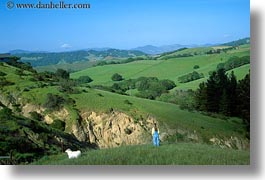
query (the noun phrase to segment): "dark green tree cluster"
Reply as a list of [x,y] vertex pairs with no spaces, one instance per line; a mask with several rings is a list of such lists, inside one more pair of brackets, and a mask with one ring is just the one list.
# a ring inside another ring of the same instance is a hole
[[45,104],[44,102],[44,107],[50,110],[59,110],[62,106],[65,101],[66,100],[62,97],[58,95],[53,95],[55,94],[48,93],[46,99]]
[[194,55],[190,53],[184,53],[182,54],[172,55],[168,55],[161,58],[162,60],[166,60],[174,58],[180,58],[187,57],[191,57]]
[[237,91],[238,103],[238,107],[240,114],[239,114],[242,119],[244,120],[248,127],[248,131],[250,127],[250,74],[247,74],[244,79],[239,81]]
[[6,76],[7,74],[1,71],[0,72],[0,76]]
[[237,48],[235,47],[228,47],[226,48],[212,49],[206,52],[206,54],[218,54],[223,53],[221,52],[227,53],[227,51],[230,51]]
[[33,78],[30,80],[35,81],[42,81],[49,82],[53,81],[55,77],[55,73],[46,71],[45,72],[41,72],[34,74],[33,73]]
[[225,69],[219,69],[213,72],[212,73],[206,83],[201,83],[198,89],[195,94],[195,102],[196,100],[195,106],[197,110],[211,112],[216,113],[220,113],[227,116],[234,116],[241,117],[245,122],[249,122],[250,108],[250,77],[249,73],[242,81],[237,82],[236,77],[233,72],[229,76],[225,73]]
[[80,76],[77,80],[77,82],[81,84],[88,83],[92,82],[94,80],[92,79],[88,76]]
[[114,81],[122,81],[123,79],[123,78],[120,74],[116,73],[112,75],[111,79]]
[[63,79],[59,81],[59,85],[58,90],[61,92],[65,93],[74,94],[74,93],[76,94],[80,92],[77,88],[74,88],[77,86],[77,82],[73,80],[69,79]]
[[21,57],[20,59],[20,57],[12,56],[13,57],[9,57],[9,61],[6,63],[12,66],[16,67],[23,70],[29,71],[33,73],[37,73],[36,70],[34,70],[29,62],[25,62],[24,64],[24,62],[20,62]]
[[155,99],[161,95],[161,94],[169,92],[167,91],[171,89],[172,89],[177,86],[175,84],[173,81],[167,79],[163,80],[159,80],[158,78],[154,77],[141,77],[137,79],[131,79],[124,81],[120,83],[114,83],[112,87],[113,92],[123,94],[127,93],[125,92],[132,89],[136,89],[138,90],[138,94],[137,92],[136,96],[149,99]]
[[189,73],[179,77],[178,80],[180,83],[185,83],[193,81],[199,79],[204,78],[204,75],[201,73],[196,72],[198,71],[194,71],[191,73]]
[[193,69],[199,69],[201,67],[198,65],[194,65]]
[[70,73],[67,71],[63,69],[57,69],[57,70],[54,75],[55,77],[53,78],[55,82],[56,80],[59,86],[58,89],[60,92],[69,93],[79,93],[79,90],[74,87],[78,86],[76,85],[85,82],[93,80],[88,78],[90,77],[86,76],[82,76],[77,80],[70,79]]
[[102,66],[116,64],[123,64],[130,63],[135,61],[150,60],[153,58],[146,56],[139,56],[137,57],[131,57],[124,60],[110,60],[112,61],[107,60],[101,61],[94,65],[93,65],[94,67],[98,66]]
[[162,101],[179,105],[180,109],[184,109],[190,111],[191,111],[195,110],[194,105],[194,91],[190,89],[188,90],[176,90],[171,93],[167,93],[163,94],[158,98],[156,100]]
[[55,76],[61,79],[69,79],[70,77],[69,71],[68,73],[66,70],[62,69],[57,69],[56,73],[55,71]]
[[217,69],[222,69],[223,67],[226,71],[242,66],[246,64],[250,64],[250,56],[246,56],[240,57],[234,56],[230,58],[229,59],[229,60],[224,63],[221,63],[217,65]]

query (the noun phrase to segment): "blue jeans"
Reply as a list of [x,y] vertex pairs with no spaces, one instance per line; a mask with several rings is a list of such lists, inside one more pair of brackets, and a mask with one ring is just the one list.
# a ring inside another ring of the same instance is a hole
[[159,135],[156,131],[153,136],[153,142],[154,146],[159,146],[160,144]]

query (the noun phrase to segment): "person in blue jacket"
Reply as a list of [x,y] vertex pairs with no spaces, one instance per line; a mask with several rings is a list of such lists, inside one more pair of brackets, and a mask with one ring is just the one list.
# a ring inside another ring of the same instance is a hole
[[160,144],[159,134],[159,130],[156,123],[154,123],[154,127],[152,129],[153,145],[155,146],[159,146]]

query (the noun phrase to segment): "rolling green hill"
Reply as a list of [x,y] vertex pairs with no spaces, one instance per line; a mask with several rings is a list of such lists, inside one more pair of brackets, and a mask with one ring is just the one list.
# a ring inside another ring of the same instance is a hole
[[[33,104],[40,105],[44,104],[48,93],[57,94],[65,98],[71,98],[75,100],[75,106],[79,111],[83,110],[101,112],[108,112],[111,107],[115,110],[124,112],[137,118],[141,116],[145,118],[149,115],[156,117],[158,121],[166,125],[163,127],[190,129],[190,130],[200,132],[202,137],[207,135],[207,138],[222,134],[228,137],[233,136],[234,133],[240,136],[244,137],[244,134],[240,135],[244,130],[244,125],[240,123],[240,119],[234,118],[225,121],[221,119],[207,116],[199,113],[180,110],[178,106],[173,104],[158,101],[154,101],[130,96],[126,96],[100,90],[83,87],[77,87],[80,91],[80,93],[68,95],[58,90],[58,85],[51,86],[46,83],[36,81],[32,81],[32,75],[29,71],[24,73],[27,74],[21,77],[15,73],[17,68],[7,65],[3,65],[0,70],[7,74],[6,79],[16,84],[2,87],[1,94],[3,96],[13,95],[16,98],[21,98],[20,103],[24,104],[28,102]],[[130,104],[126,103],[125,100],[129,100]]]
[[[204,81],[208,78],[209,72],[216,70],[218,64],[226,61],[230,58],[234,56],[242,57],[250,55],[249,45],[245,45],[239,47],[236,49],[231,50],[226,53],[214,54],[204,54],[212,48],[196,48],[186,49],[182,51],[173,52],[172,54],[167,54],[158,58],[158,60],[147,60],[132,62],[133,63],[99,66],[90,68],[77,72],[71,74],[71,78],[77,78],[84,75],[89,75],[94,81],[90,84],[95,85],[112,85],[113,81],[111,80],[111,76],[115,73],[119,73],[126,79],[134,79],[142,76],[149,77],[157,77],[160,79],[169,79],[174,81],[177,85],[177,89],[188,89],[186,88],[196,89],[200,82]],[[194,71],[193,66],[197,65],[201,68],[195,70],[199,73],[203,73],[204,79],[199,80],[186,83],[179,83],[178,77]],[[189,53],[193,54],[196,52],[198,54],[190,57],[170,58],[166,60],[159,60],[165,57],[171,56],[182,53]],[[243,71],[246,69],[245,74],[247,74],[249,65],[245,65],[245,68],[238,68],[241,70],[234,69],[237,76],[238,74],[238,79],[242,79],[244,75]]]
[[[32,146],[36,147],[36,142],[43,141],[39,134],[50,132],[48,124],[56,127],[55,122],[66,123],[61,129],[60,135],[71,134],[77,138],[73,143],[92,143],[91,133],[95,135],[95,146],[105,142],[104,133],[111,132],[110,141],[125,132],[125,136],[130,137],[133,130],[140,133],[143,129],[143,136],[134,136],[143,140],[138,143],[151,142],[149,123],[158,122],[161,133],[162,145],[158,150],[149,145],[127,147],[128,141],[117,143],[120,148],[91,151],[84,147],[84,153],[81,159],[70,161],[63,154],[44,158],[35,164],[146,164],[249,164],[249,141],[245,123],[240,118],[232,117],[227,117],[217,114],[183,110],[175,104],[123,95],[97,89],[89,85],[112,85],[111,76],[115,73],[121,74],[125,79],[136,78],[143,76],[149,77],[153,76],[162,79],[169,79],[174,81],[179,89],[196,89],[199,83],[207,79],[209,72],[214,71],[219,63],[225,62],[234,56],[243,57],[249,55],[249,46],[245,45],[220,53],[212,52],[208,55],[209,49],[200,54],[193,54],[201,48],[185,49],[185,53],[194,53],[188,57],[176,57],[163,60],[162,56],[156,60],[144,60],[123,64],[117,64],[93,67],[71,74],[72,78],[88,75],[95,81],[89,84],[80,84],[73,80],[56,76],[56,74],[43,73],[41,74],[29,69],[23,69],[23,66],[15,66],[11,64],[1,63],[0,92],[0,112],[5,108],[12,108],[12,117],[20,117],[21,126],[8,125],[6,129],[10,131],[15,127],[20,132],[18,139],[23,139],[25,134],[18,129],[25,129],[33,138]],[[178,77],[194,71],[194,65],[200,66],[195,70],[204,74],[204,78],[187,83],[179,83]],[[240,80],[249,72],[249,64],[232,69]],[[125,159],[126,152],[142,157],[149,153],[152,160],[144,158],[140,159],[130,156]],[[111,123],[119,117],[118,125],[125,124],[122,128],[113,129]],[[59,154],[61,150],[58,141],[53,152]],[[2,139],[12,139],[12,134],[3,134]],[[33,133],[30,123],[36,123],[37,127]],[[164,156],[172,157],[173,152],[178,152],[171,159]],[[31,112],[35,112],[35,117],[30,116]],[[26,152],[22,152],[22,156],[27,156]],[[155,159],[158,154],[162,158]],[[40,129],[45,125],[44,132]],[[37,114],[40,119],[34,119]],[[180,53],[180,50],[172,53]],[[18,118],[14,118],[15,123]],[[110,155],[106,155],[108,151]]]
[[[23,53],[17,52],[13,55],[20,57],[23,62],[31,63],[31,65],[35,67],[38,66],[38,67],[45,66],[53,65],[66,64],[70,65],[74,63],[78,63],[84,61],[92,61],[105,60],[120,59],[139,56],[146,55],[143,52],[134,50],[124,50],[112,49],[108,49],[103,51],[88,50],[84,50],[68,52],[49,52]],[[70,67],[68,67],[68,69],[73,69]]]
[[222,44],[222,45],[227,46],[238,46],[248,44],[249,46],[250,42],[250,38],[244,38],[242,39],[241,39],[230,42]]

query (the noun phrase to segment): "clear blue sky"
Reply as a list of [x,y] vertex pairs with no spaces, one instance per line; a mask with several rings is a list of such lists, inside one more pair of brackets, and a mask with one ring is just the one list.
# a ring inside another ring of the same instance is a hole
[[[33,50],[56,51],[72,50],[96,47],[108,47],[126,49],[146,45],[150,45],[191,44],[220,43],[250,36],[250,7],[249,0],[65,0],[65,2],[78,3],[86,2],[92,4],[90,9],[67,10],[13,9],[9,10],[6,6],[7,0],[0,0],[0,52],[5,52],[15,49]],[[12,0],[19,3],[30,2],[30,3],[39,2],[36,0]],[[42,2],[49,2],[49,0],[42,0]],[[53,2],[59,2],[59,0],[53,0]]]

